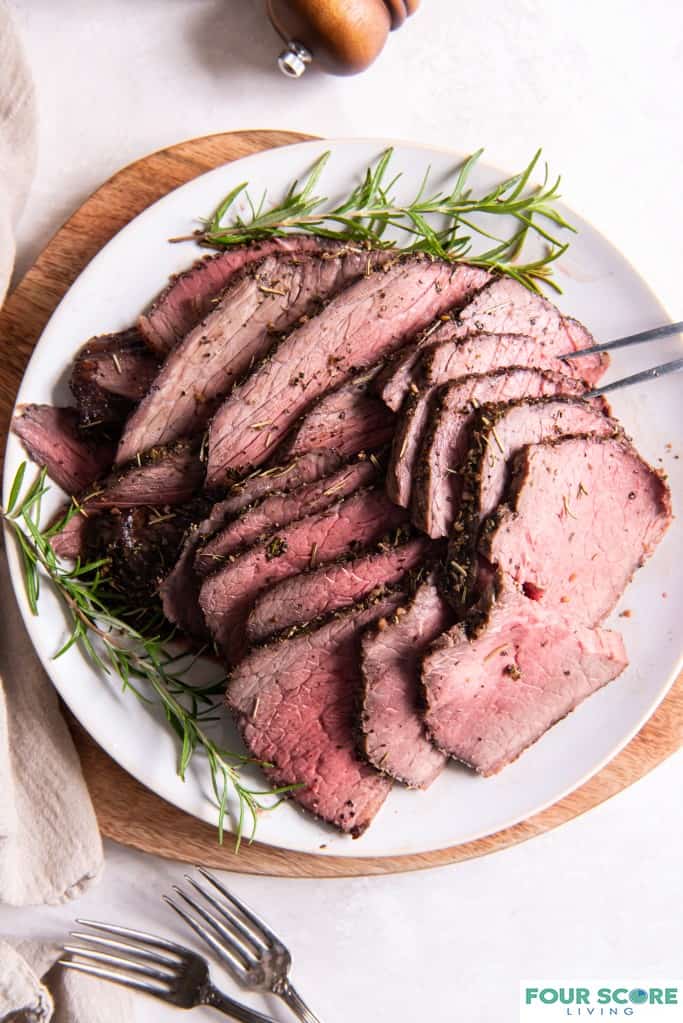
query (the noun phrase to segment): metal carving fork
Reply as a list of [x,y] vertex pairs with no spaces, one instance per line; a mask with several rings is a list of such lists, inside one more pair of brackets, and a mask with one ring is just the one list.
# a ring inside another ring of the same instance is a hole
[[290,952],[272,930],[242,902],[222,885],[220,881],[202,867],[196,867],[198,871],[214,889],[214,893],[188,875],[184,878],[200,897],[199,901],[175,885],[173,890],[201,919],[192,914],[172,899],[164,896],[166,902],[216,954],[237,980],[252,990],[265,991],[278,995],[289,1007],[302,1023],[320,1023],[290,982],[288,976],[291,963]]

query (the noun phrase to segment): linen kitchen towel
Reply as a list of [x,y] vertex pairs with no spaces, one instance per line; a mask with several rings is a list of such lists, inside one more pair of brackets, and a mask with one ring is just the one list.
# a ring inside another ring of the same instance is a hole
[[[61,902],[79,895],[102,871],[102,846],[94,812],[73,743],[59,709],[57,696],[35,655],[20,617],[9,581],[6,556],[0,539],[0,792],[0,902],[18,905]],[[13,230],[25,199],[34,161],[35,113],[32,85],[6,2],[0,0],[0,304],[8,286],[14,255]]]
[[34,168],[36,151],[36,119],[33,86],[13,24],[11,14],[5,0],[0,0],[0,304],[4,298],[12,270],[15,255],[14,228],[24,205]]
[[61,956],[61,949],[53,944],[33,942],[21,942],[14,945],[0,940],[0,1023],[8,1019],[16,1023],[81,1023],[135,1023],[135,1004],[139,999],[123,988],[81,974],[63,970],[56,962]]

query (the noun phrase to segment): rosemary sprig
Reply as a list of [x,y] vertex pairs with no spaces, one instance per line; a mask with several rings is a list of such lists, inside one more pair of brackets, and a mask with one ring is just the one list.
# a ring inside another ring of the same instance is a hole
[[[124,691],[129,690],[145,703],[161,705],[168,723],[181,742],[177,770],[183,781],[194,753],[202,750],[208,761],[213,792],[219,812],[218,833],[222,843],[231,790],[237,798],[236,851],[240,846],[247,817],[251,820],[249,840],[254,838],[259,811],[273,809],[293,786],[285,786],[266,791],[251,789],[241,780],[240,767],[255,761],[220,746],[207,734],[206,725],[215,719],[215,698],[224,691],[224,678],[202,686],[189,684],[184,678],[203,651],[173,652],[168,645],[174,635],[148,632],[152,621],[147,622],[143,631],[128,620],[130,613],[108,584],[108,559],[100,559],[68,567],[59,560],[49,541],[79,510],[73,504],[61,521],[44,530],[39,526],[41,501],[48,488],[45,468],[22,495],[26,466],[24,461],[16,473],[5,509],[0,508],[0,516],[8,525],[16,538],[22,557],[27,597],[32,614],[37,615],[41,576],[47,576],[64,603],[71,625],[68,638],[54,656],[58,658],[77,644],[96,668],[121,679]],[[266,803],[259,797],[275,797],[275,802]]]
[[[327,198],[316,193],[319,180],[331,155],[329,151],[318,158],[303,183],[294,182],[281,202],[267,206],[265,191],[257,205],[249,194],[247,181],[240,184],[225,197],[194,237],[203,245],[220,248],[301,232],[348,240],[371,246],[392,247],[397,243],[384,237],[388,227],[405,233],[404,251],[424,251],[435,257],[468,262],[511,276],[536,292],[541,281],[560,291],[552,276],[554,263],[568,247],[554,235],[555,228],[574,230],[554,205],[559,196],[560,178],[550,180],[546,164],[543,184],[532,188],[529,183],[542,155],[539,149],[524,170],[476,196],[468,183],[483,150],[477,151],[458,168],[450,188],[429,193],[429,168],[411,202],[399,203],[393,192],[402,175],[391,170],[393,150],[388,148],[365,172],[361,181],[341,203],[330,205]],[[521,263],[521,253],[529,237],[536,236],[546,246],[543,256]],[[502,236],[489,230],[491,218],[511,217],[512,227]],[[475,239],[495,242],[483,251],[475,251]],[[235,205],[240,199],[249,212],[244,216]]]

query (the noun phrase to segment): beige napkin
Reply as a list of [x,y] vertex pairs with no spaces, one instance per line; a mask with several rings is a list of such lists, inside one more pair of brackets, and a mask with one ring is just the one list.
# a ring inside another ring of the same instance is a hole
[[0,0],[0,304],[4,298],[14,262],[15,248],[13,229],[23,208],[35,165],[36,145],[35,123],[36,119],[33,87],[23,54],[15,32],[9,9],[4,0]]
[[[57,698],[32,649],[19,614],[9,582],[5,552],[0,541],[0,901],[14,905],[57,903],[79,895],[102,870],[102,846],[93,810],[73,744],[59,710]],[[35,135],[35,107],[31,81],[5,0],[0,0],[0,303],[6,291],[14,256],[13,229],[26,196],[34,161]]]
[[62,954],[58,946],[46,943],[24,942],[13,944],[0,941],[0,1023],[66,1023],[132,1023],[136,1017],[134,1001],[139,1001],[127,990],[72,971],[68,971],[55,964]]

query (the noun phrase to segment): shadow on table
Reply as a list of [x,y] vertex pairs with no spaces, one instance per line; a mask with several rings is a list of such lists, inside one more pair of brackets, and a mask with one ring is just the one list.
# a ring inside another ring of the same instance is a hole
[[244,70],[257,71],[282,79],[275,61],[284,44],[267,17],[264,2],[237,0],[212,0],[195,6],[197,11],[190,24],[189,41],[195,50],[197,58],[204,68],[214,75],[230,78]]

